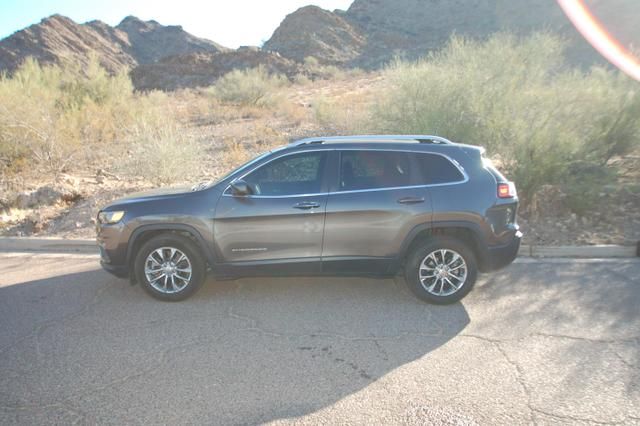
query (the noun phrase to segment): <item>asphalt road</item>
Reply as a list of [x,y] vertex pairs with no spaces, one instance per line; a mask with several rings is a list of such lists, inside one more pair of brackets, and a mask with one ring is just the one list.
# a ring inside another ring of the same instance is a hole
[[247,279],[221,282],[210,281],[194,298],[180,303],[161,303],[150,298],[140,289],[99,270],[96,257],[76,255],[32,255],[0,254],[0,424],[113,424],[136,423],[195,424],[315,423],[334,424],[513,424],[640,423],[640,260],[606,262],[569,260],[519,263],[492,275],[481,276],[475,290],[461,303],[445,307],[428,306],[411,297],[402,281],[332,278]]

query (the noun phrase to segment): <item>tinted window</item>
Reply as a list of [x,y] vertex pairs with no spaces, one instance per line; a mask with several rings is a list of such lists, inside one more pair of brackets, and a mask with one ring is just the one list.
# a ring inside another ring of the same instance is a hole
[[493,164],[491,160],[483,157],[483,164],[486,170],[488,170],[493,176],[497,182],[507,182],[507,180],[501,172],[497,170],[497,169]]
[[409,156],[405,153],[399,152],[377,151],[344,151],[341,153],[340,178],[340,190],[356,190],[408,186],[410,185]]
[[310,152],[284,156],[269,162],[243,178],[253,189],[255,194],[271,196],[278,195],[291,195],[317,193],[321,192],[322,180],[322,172],[327,154],[323,152]]
[[422,178],[421,184],[435,184],[457,182],[464,180],[464,177],[458,168],[446,158],[442,156],[433,154],[419,154],[415,157],[420,170],[421,180]]

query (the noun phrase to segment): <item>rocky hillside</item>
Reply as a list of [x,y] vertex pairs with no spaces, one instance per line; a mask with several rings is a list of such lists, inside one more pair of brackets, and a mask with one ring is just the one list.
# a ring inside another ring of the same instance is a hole
[[102,22],[96,21],[86,25],[80,25],[68,18],[58,15],[53,15],[0,41],[0,69],[11,71],[15,70],[24,60],[28,56],[33,57],[42,63],[62,63],[66,62],[83,64],[87,62],[89,52],[97,52],[104,67],[112,72],[125,66],[133,66],[138,63],[131,53],[131,47],[125,34],[115,31],[110,27]]
[[[271,71],[293,75],[307,56],[315,57],[320,63],[348,67],[377,68],[397,56],[412,59],[441,48],[453,34],[482,39],[493,32],[505,30],[521,34],[542,30],[554,32],[567,38],[570,62],[587,66],[604,60],[580,36],[554,0],[354,0],[347,11],[328,11],[315,6],[306,6],[288,15],[261,49],[248,48],[231,51],[211,41],[195,37],[178,26],[164,26],[155,21],[145,21],[129,16],[114,28],[98,20],[79,25],[67,17],[53,15],[0,41],[0,70],[12,71],[29,55],[44,63],[68,62],[86,64],[90,52],[96,52],[103,66],[112,72],[129,67],[136,88],[171,90],[212,84],[220,76],[233,69],[263,65]],[[640,46],[640,7],[637,0],[585,0],[591,9],[624,44]]]
[[279,52],[296,61],[302,61],[308,56],[312,56],[324,63],[339,64],[347,63],[357,58],[361,53],[365,44],[365,37],[345,19],[335,13],[320,8],[316,6],[306,6],[287,16],[269,40],[264,44],[264,49]]
[[[554,0],[355,0],[347,11],[326,11],[313,7],[304,7],[287,16],[264,47],[276,51],[286,57],[298,60],[307,56],[313,56],[322,62],[369,68],[377,67],[396,56],[415,58],[442,47],[453,33],[474,38],[482,38],[494,32],[506,30],[522,34],[543,30],[554,31],[568,39],[570,57],[575,63],[589,64],[600,58],[577,32]],[[636,29],[640,27],[640,10],[635,0],[585,0],[600,19],[625,43],[637,45],[640,39]]]
[[219,78],[231,70],[252,68],[262,65],[268,72],[281,74],[291,77],[301,71],[299,63],[283,57],[277,53],[265,51],[258,48],[246,48],[220,53],[199,53],[171,56],[154,63],[138,65],[130,74],[134,85],[138,90],[174,90],[184,88],[202,87],[211,85]]
[[133,55],[139,64],[146,64],[155,62],[165,57],[181,54],[198,53],[217,53],[230,50],[212,41],[196,37],[183,30],[181,26],[164,26],[153,20],[144,21],[129,15],[114,28],[127,35]]
[[215,53],[228,50],[213,42],[195,37],[178,26],[164,26],[154,21],[142,21],[134,17],[126,17],[117,27],[112,27],[101,21],[92,21],[85,24],[79,24],[68,18],[60,15],[53,15],[0,41],[0,70],[14,71],[29,55],[42,63],[73,63],[86,64],[91,52],[96,52],[102,65],[110,71],[114,72],[125,67],[132,68],[139,64],[151,63],[165,56],[198,52]]

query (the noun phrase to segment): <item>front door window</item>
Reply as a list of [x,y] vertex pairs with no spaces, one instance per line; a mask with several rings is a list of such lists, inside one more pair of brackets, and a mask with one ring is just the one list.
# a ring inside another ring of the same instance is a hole
[[267,196],[290,196],[320,193],[322,188],[322,173],[326,159],[326,152],[307,152],[280,157],[260,167],[244,177],[244,181],[252,188],[254,195]]

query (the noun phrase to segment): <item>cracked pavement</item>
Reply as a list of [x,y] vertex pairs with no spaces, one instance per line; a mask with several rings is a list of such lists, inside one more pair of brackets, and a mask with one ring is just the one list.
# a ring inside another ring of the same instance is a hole
[[140,289],[101,271],[94,255],[0,254],[0,424],[254,424],[258,423],[335,424],[640,424],[640,261],[524,260],[494,274],[481,275],[475,289],[460,303],[445,307],[427,305],[410,296],[401,279],[329,278],[257,278],[217,282],[211,279],[195,297],[180,303],[161,303],[150,298]]

